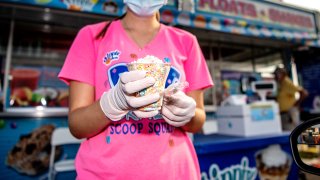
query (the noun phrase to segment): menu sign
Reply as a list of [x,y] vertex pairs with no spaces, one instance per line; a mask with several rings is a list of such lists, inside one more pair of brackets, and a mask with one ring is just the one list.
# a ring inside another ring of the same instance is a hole
[[302,82],[301,86],[303,86],[308,92],[308,96],[303,102],[302,106],[303,110],[312,113],[320,114],[320,83],[319,79],[320,75],[320,56],[316,57],[311,57],[305,54],[300,55],[302,56],[296,58],[297,68],[301,76]]
[[217,14],[234,17],[242,19],[255,21],[255,23],[260,23],[273,25],[280,26],[290,28],[294,28],[303,30],[307,29],[311,31],[315,30],[314,16],[312,12],[302,11],[288,7],[282,6],[267,2],[263,1],[234,0],[198,0],[196,8],[198,12],[200,11],[212,14],[212,13]]

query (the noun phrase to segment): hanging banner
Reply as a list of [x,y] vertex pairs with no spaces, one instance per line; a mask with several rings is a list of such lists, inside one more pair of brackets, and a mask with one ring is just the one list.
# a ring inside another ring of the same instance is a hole
[[[56,8],[65,9],[75,11],[89,12],[94,13],[101,14],[114,15],[118,16],[122,15],[125,11],[123,0],[0,0],[0,2],[8,2],[26,4],[41,6]],[[175,0],[168,0],[167,5],[168,6],[176,6],[175,4]]]
[[235,0],[198,0],[196,5],[197,9],[197,12],[203,12],[205,13],[231,17],[236,20],[243,20],[251,24],[253,24],[271,27],[278,27],[282,29],[286,28],[307,31],[311,32],[315,32],[315,22],[313,13],[307,11],[303,11],[283,6],[278,5],[264,1]]
[[124,11],[124,7],[123,0],[0,0],[0,1],[25,4],[40,6],[46,6],[44,7],[54,8],[65,9],[73,11],[79,11],[92,13],[101,14],[112,15],[117,16],[122,15]]
[[[183,26],[207,29],[223,32],[262,38],[268,38],[289,41],[295,43],[305,44],[309,41],[313,41],[318,38],[317,33],[315,19],[315,13],[311,11],[303,10],[266,1],[246,0],[196,0],[194,6],[194,14],[191,10],[193,5],[189,3],[186,8],[179,11],[175,8],[167,7],[160,9],[162,22],[163,21],[173,25],[177,24]],[[179,8],[183,7],[182,0],[179,0]],[[187,1],[183,1],[185,6]]]
[[[295,43],[317,45],[317,33],[314,12],[291,7],[274,3],[268,1],[248,0],[168,0],[168,4],[160,9],[161,17],[162,22],[172,25],[178,25],[195,28],[199,28],[222,32],[262,38],[268,38],[289,41]],[[0,2],[7,2],[25,4],[53,8],[66,9],[72,11],[77,11],[115,16],[120,16],[127,10],[122,0],[0,0]]]

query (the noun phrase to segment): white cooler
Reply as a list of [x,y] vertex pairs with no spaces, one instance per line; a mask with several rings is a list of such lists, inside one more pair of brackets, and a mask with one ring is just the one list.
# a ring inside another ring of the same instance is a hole
[[281,123],[278,104],[274,101],[258,101],[260,102],[255,102],[251,104],[243,105],[236,105],[222,106],[217,108],[218,133],[220,134],[242,136],[251,136],[267,134],[282,133]]

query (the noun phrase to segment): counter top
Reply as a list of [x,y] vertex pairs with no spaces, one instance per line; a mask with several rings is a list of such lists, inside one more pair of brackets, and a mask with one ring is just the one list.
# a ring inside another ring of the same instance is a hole
[[218,135],[220,134],[204,135],[198,134],[194,135],[194,144],[197,154],[201,154],[214,153],[219,152],[234,151],[237,149],[246,149],[250,147],[261,147],[266,146],[272,143],[273,144],[278,144],[287,143],[291,142],[289,140],[290,132],[282,132],[284,133],[276,134],[262,135],[258,136],[244,137],[236,136]]
[[12,118],[19,117],[35,117],[39,118],[46,117],[67,117],[68,115],[68,108],[51,108],[35,107],[29,108],[29,107],[27,108],[9,108],[4,112],[0,112],[0,117],[14,117]]

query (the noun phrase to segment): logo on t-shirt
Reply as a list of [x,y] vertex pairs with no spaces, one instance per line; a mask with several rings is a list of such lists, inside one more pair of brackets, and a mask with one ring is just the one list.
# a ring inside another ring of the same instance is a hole
[[[128,70],[126,63],[117,63],[119,64],[115,64],[110,67],[107,72],[108,76],[108,80],[104,83],[105,87],[107,87],[108,81],[111,88],[112,88],[117,84],[121,73],[129,71]],[[179,82],[180,80],[181,73],[175,67],[171,66],[168,76],[166,80],[165,88],[166,88],[170,85],[176,82]]]
[[103,59],[103,63],[106,65],[108,65],[112,62],[110,61],[119,60],[119,57],[121,53],[119,50],[112,50],[114,51],[107,52]]

